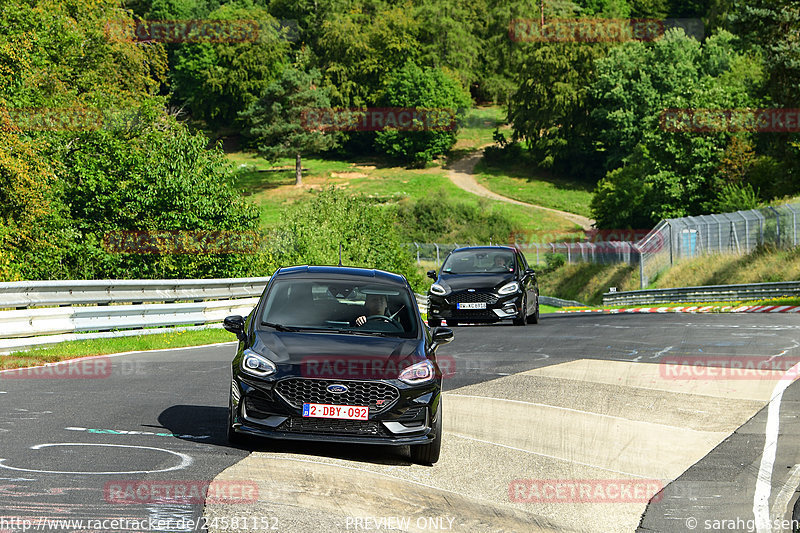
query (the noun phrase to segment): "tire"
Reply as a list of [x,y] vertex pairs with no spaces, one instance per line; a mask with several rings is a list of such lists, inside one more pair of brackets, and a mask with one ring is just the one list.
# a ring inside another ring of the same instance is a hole
[[436,327],[441,326],[442,320],[440,319],[433,319],[429,318],[427,321],[429,327]]
[[440,457],[442,437],[442,417],[441,396],[437,413],[434,430],[435,434],[435,439],[431,442],[427,444],[417,445],[410,446],[410,453],[412,462],[425,465],[431,465],[437,462]]
[[229,399],[229,407],[227,429],[226,437],[229,444],[239,446],[245,445],[248,441],[247,436],[236,432],[233,427],[234,411],[233,406],[231,401]]
[[513,324],[516,326],[525,326],[527,323],[527,318],[528,318],[526,314],[527,310],[527,296],[524,296],[523,300],[522,309],[522,317],[513,319]]
[[539,301],[538,294],[537,292],[536,301],[536,306],[534,314],[529,317],[528,318],[528,324],[538,324],[539,322],[539,317],[540,313],[539,306]]

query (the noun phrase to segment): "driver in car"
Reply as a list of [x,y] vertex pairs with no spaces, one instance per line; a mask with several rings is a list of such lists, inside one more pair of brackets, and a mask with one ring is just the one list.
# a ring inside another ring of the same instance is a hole
[[364,309],[365,314],[356,318],[355,323],[356,326],[363,326],[367,321],[367,317],[374,315],[385,315],[388,304],[387,298],[385,295],[377,294],[366,294]]

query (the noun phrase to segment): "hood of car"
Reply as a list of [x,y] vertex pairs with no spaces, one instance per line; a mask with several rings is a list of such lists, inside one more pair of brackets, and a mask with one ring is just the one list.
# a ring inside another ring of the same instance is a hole
[[251,349],[265,355],[276,363],[287,363],[292,364],[301,363],[311,358],[336,360],[356,357],[387,360],[391,358],[400,359],[404,357],[419,355],[421,340],[413,339],[346,334],[259,331]]
[[439,278],[439,283],[444,282],[452,291],[458,291],[471,288],[476,289],[497,289],[510,282],[515,280],[515,272],[508,272],[506,273],[492,273],[470,274],[450,274],[442,273]]

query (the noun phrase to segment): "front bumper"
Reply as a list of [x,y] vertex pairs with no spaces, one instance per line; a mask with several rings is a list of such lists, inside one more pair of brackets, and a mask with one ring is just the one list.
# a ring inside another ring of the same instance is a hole
[[[428,319],[446,319],[471,322],[494,322],[509,319],[518,319],[522,317],[523,309],[523,294],[519,292],[504,296],[499,296],[494,293],[486,292],[477,292],[469,293],[465,291],[459,291],[450,293],[444,296],[439,296],[429,293],[428,298]],[[486,309],[457,309],[458,303],[466,299],[480,301],[486,304]]]
[[[277,380],[255,380],[239,375],[231,383],[232,428],[239,433],[275,439],[364,444],[401,445],[427,444],[435,438],[434,423],[442,423],[432,419],[441,400],[441,387],[438,381],[422,386],[412,387],[396,380],[380,381],[359,380],[361,384],[378,383],[396,388],[398,393],[396,400],[383,409],[371,409],[366,421],[302,417],[302,405],[283,396],[278,385],[281,380],[302,378],[285,378]],[[315,398],[308,403],[324,403]],[[318,380],[336,382],[341,384],[342,380]],[[349,384],[355,380],[344,380]]]

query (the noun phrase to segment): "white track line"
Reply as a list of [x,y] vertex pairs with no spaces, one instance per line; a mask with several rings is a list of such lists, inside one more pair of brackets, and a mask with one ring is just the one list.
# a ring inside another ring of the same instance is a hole
[[788,376],[796,376],[800,366],[800,362],[788,370],[774,388],[768,408],[768,413],[765,431],[765,441],[754,494],[753,509],[757,533],[770,533],[772,529],[770,519],[769,501],[771,490],[772,475],[777,448],[777,441],[779,430],[780,403],[782,399],[783,392],[793,383],[794,379],[787,379]]

